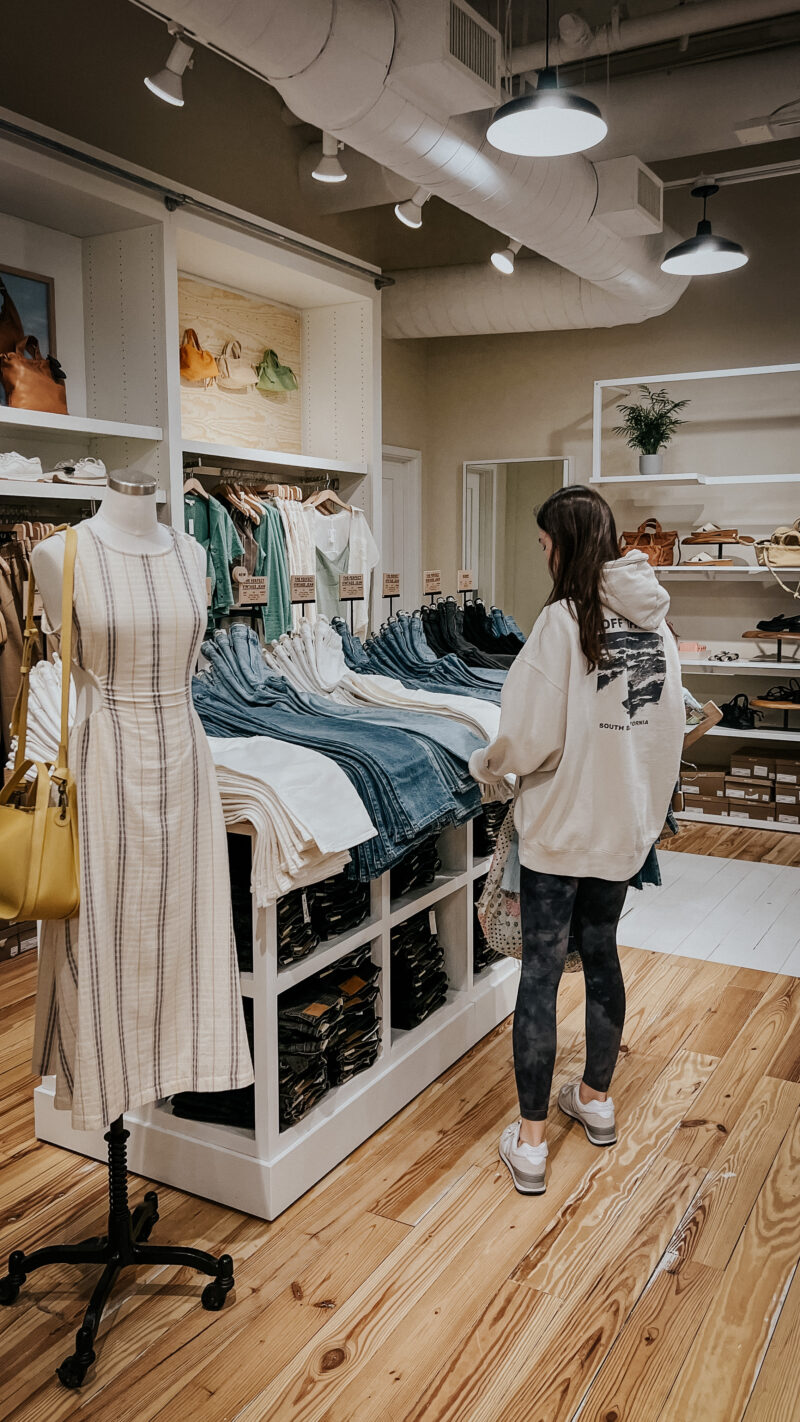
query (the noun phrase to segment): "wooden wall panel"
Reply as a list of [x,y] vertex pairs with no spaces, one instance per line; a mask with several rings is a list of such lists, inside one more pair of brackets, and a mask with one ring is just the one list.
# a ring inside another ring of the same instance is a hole
[[[254,296],[214,286],[183,273],[178,278],[180,338],[185,327],[194,327],[202,347],[218,357],[227,339],[239,339],[243,357],[256,364],[267,347],[275,349],[281,362],[290,366],[301,383],[301,315],[295,309],[278,306]],[[181,379],[182,436],[210,442],[301,454],[301,391],[263,394],[254,388],[243,392],[227,392],[214,385],[208,388]]]

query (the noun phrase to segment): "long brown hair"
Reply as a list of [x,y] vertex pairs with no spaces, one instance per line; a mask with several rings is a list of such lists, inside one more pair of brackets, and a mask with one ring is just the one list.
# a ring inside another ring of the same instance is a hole
[[557,490],[537,511],[537,526],[552,539],[550,570],[555,584],[547,605],[562,601],[566,602],[578,624],[581,646],[591,671],[606,660],[606,641],[600,593],[601,580],[605,564],[619,557],[619,540],[613,514],[608,504],[596,491],[584,486],[576,485]]

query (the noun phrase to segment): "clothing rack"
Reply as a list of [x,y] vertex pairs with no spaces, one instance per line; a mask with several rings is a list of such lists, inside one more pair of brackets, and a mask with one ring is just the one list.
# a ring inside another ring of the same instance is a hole
[[308,494],[328,489],[338,492],[340,485],[339,477],[315,471],[298,469],[284,470],[277,473],[267,470],[256,471],[251,469],[239,468],[231,464],[206,466],[197,460],[184,464],[184,477],[215,477],[218,482],[234,482],[255,490],[267,484],[272,483],[301,486]]

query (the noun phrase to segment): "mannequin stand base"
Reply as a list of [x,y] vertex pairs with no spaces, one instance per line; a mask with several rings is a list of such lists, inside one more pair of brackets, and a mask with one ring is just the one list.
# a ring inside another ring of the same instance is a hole
[[75,1349],[55,1371],[65,1388],[76,1389],[82,1385],[89,1367],[95,1362],[94,1344],[105,1307],[121,1270],[128,1267],[162,1265],[192,1268],[213,1277],[202,1292],[202,1306],[211,1312],[220,1310],[234,1284],[233,1261],[227,1253],[217,1258],[204,1251],[186,1247],[150,1245],[145,1243],[158,1219],[158,1197],[151,1190],[131,1213],[128,1202],[127,1155],[126,1143],[129,1136],[121,1117],[113,1122],[104,1138],[108,1144],[109,1198],[108,1233],[79,1243],[49,1246],[28,1254],[17,1250],[10,1256],[7,1276],[0,1280],[0,1305],[13,1305],[28,1275],[36,1269],[53,1264],[93,1264],[103,1266],[103,1271],[93,1292],[81,1326],[76,1334]]

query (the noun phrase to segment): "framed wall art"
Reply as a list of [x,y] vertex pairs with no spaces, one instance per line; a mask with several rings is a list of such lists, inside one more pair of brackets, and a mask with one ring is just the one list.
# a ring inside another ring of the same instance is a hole
[[[2,264],[0,259],[0,335],[5,346],[11,341],[15,326],[25,336],[35,336],[43,355],[56,355],[55,303],[53,278]],[[0,404],[6,404],[5,393],[0,386]]]

